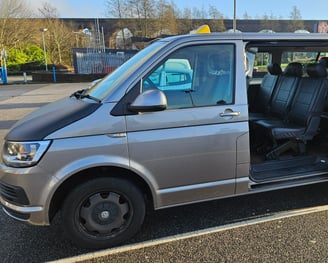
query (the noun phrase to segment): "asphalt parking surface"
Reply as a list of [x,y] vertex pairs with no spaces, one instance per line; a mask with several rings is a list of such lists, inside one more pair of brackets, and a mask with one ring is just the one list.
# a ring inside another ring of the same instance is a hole
[[[328,256],[328,252],[326,248],[326,242],[328,235],[326,220],[328,213],[328,206],[317,207],[318,212],[311,208],[300,211],[293,211],[276,215],[243,221],[239,223],[230,224],[205,230],[142,243],[135,245],[129,246],[92,253],[68,259],[60,260],[57,262],[154,262],[326,262]],[[303,228],[308,225],[312,226],[311,231],[305,232]],[[319,217],[322,224],[313,226],[312,222],[317,222]]]
[[[327,262],[328,256],[328,226],[327,219],[328,213],[324,211],[253,224],[249,224],[243,227],[223,229],[214,233],[190,237],[151,245],[147,242],[211,228],[222,227],[247,220],[251,220],[299,209],[309,208],[328,204],[327,183],[313,185],[264,193],[255,194],[156,211],[149,211],[141,231],[131,240],[126,245],[133,245],[120,251],[109,252],[107,256],[103,254],[96,258],[74,259],[83,262]],[[75,247],[67,238],[60,225],[60,214],[55,219],[53,225],[46,227],[35,227],[23,224],[11,219],[0,210],[0,258],[2,262],[43,262],[64,259],[88,253],[95,253],[95,251]],[[49,102],[70,94],[88,84],[76,84],[33,85],[22,85],[0,86],[0,145],[4,135],[13,123],[29,112]],[[138,248],[134,246],[141,243]]]

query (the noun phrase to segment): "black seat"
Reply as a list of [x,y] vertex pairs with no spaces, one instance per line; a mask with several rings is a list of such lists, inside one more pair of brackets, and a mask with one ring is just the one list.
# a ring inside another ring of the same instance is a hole
[[[327,73],[328,71],[328,57],[321,57],[319,61],[319,63],[323,64],[326,69]],[[322,116],[326,121],[326,125],[327,127],[328,113],[328,101],[326,101],[325,108],[323,113]]]
[[260,86],[255,97],[256,104],[254,106],[256,112],[251,112],[249,116],[250,121],[256,118],[258,118],[257,119],[267,113],[268,113],[269,107],[268,107],[271,101],[272,95],[276,84],[279,77],[282,73],[282,70],[279,64],[275,63],[272,63],[267,66],[268,73],[264,75]]
[[250,120],[254,121],[262,119],[271,119],[274,117],[283,118],[287,113],[293,97],[297,85],[299,81],[303,74],[303,69],[302,64],[295,62],[288,64],[283,73],[278,77],[276,84],[273,89],[272,97],[270,99],[267,103],[266,108],[266,112],[263,114],[250,114]]
[[286,68],[284,72],[279,79],[274,93],[272,99],[270,107],[270,115],[274,117],[283,118],[288,111],[296,89],[297,85],[303,74],[303,67],[301,63],[295,62],[291,62]]
[[295,148],[297,146],[300,151],[304,153],[306,142],[312,139],[317,133],[320,122],[320,117],[324,108],[326,98],[327,94],[328,84],[327,74],[326,70],[322,64],[319,63],[315,64],[309,64],[307,67],[307,72],[308,76],[301,79],[298,86],[297,86],[295,95],[292,101],[291,106],[286,119],[262,120],[255,122],[267,130],[277,146],[279,140],[286,139],[289,141],[275,148],[267,154],[268,159],[278,156],[283,152],[291,148]]
[[328,68],[328,57],[321,57],[319,61],[319,63],[323,64],[326,69]]

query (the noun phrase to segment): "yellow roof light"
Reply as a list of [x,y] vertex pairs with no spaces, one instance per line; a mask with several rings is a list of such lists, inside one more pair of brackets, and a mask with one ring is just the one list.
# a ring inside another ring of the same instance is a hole
[[209,26],[205,24],[190,32],[192,34],[207,34],[211,33],[210,28]]

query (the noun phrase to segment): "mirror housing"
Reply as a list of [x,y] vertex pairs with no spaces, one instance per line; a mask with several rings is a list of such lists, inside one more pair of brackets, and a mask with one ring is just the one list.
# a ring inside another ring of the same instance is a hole
[[155,89],[151,89],[145,91],[139,95],[137,97],[128,107],[129,110],[135,112],[148,112],[161,111],[166,109],[167,107],[167,100],[165,95],[162,90]]

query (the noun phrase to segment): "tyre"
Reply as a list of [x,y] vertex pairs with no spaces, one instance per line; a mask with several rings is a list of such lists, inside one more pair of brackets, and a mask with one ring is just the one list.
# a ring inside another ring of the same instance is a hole
[[62,210],[62,221],[64,230],[68,236],[77,246],[85,248],[95,248],[97,249],[110,247],[120,244],[129,239],[137,233],[143,222],[145,214],[145,201],[142,193],[134,184],[124,179],[116,178],[97,178],[79,185],[70,192],[65,200]]

